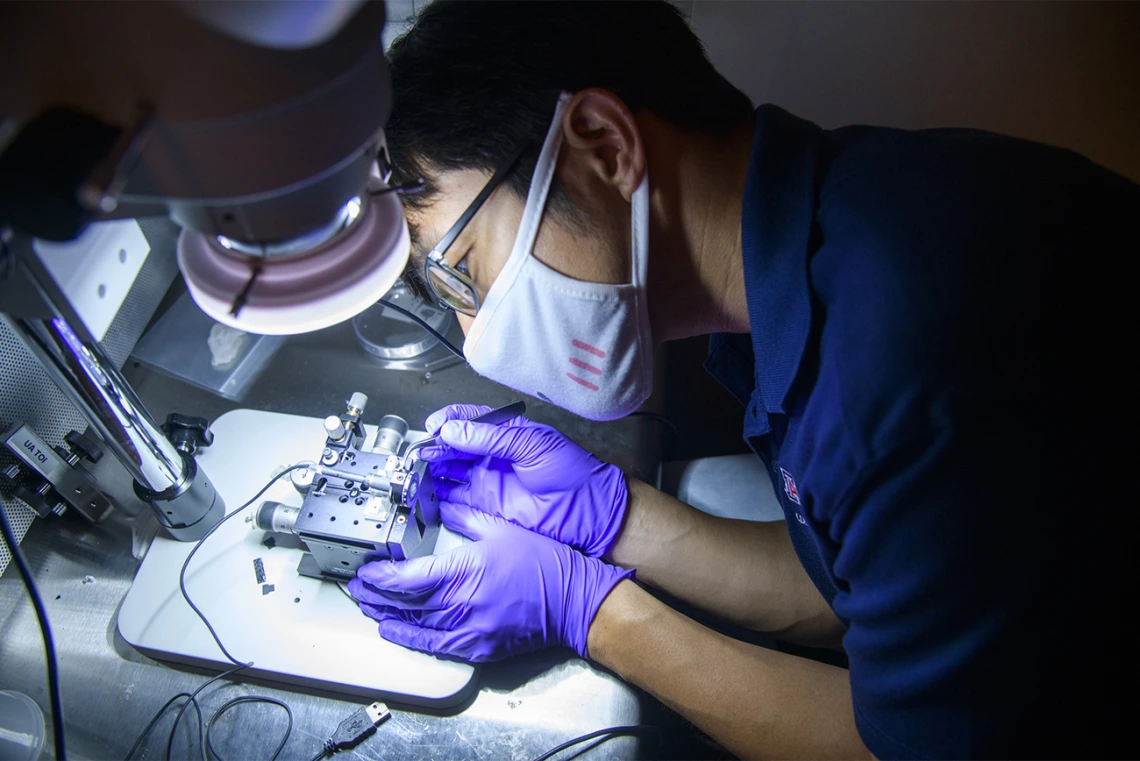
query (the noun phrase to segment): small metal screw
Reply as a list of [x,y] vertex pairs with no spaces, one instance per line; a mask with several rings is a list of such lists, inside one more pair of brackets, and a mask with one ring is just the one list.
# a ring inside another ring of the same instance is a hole
[[403,515],[399,515],[397,518],[397,522],[401,524],[405,523],[407,518]]
[[347,495],[341,495],[339,498],[339,502],[342,503],[347,503],[349,498]]

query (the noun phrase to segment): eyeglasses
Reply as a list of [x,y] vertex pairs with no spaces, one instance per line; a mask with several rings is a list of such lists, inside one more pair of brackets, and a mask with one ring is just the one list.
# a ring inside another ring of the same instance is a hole
[[428,254],[424,263],[424,280],[432,294],[441,306],[473,317],[477,313],[480,303],[475,284],[466,272],[458,269],[462,258],[453,266],[446,261],[445,254],[486,200],[513,169],[522,155],[529,146],[529,141],[516,150],[498,169],[458,220]]

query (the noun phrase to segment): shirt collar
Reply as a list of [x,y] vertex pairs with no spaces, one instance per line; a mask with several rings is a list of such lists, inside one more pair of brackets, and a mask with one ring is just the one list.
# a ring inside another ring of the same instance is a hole
[[755,132],[742,209],[742,246],[747,305],[750,319],[756,389],[764,412],[786,414],[790,393],[803,356],[811,327],[811,300],[808,276],[808,257],[816,203],[817,152],[822,129],[773,105],[757,108]]

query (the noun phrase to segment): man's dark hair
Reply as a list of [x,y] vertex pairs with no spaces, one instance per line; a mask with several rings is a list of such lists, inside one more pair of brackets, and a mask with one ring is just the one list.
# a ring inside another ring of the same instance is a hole
[[[385,131],[396,185],[425,178],[423,190],[402,196],[406,206],[414,210],[430,205],[438,191],[432,180],[441,171],[472,168],[491,173],[523,143],[532,144],[504,184],[524,198],[560,92],[597,87],[615,92],[633,113],[643,108],[678,126],[707,132],[736,128],[752,117],[751,101],[716,71],[678,9],[663,0],[637,0],[630,2],[548,1],[517,2],[458,0],[434,0],[423,9],[412,28],[391,46],[389,57],[393,89],[393,109]],[[572,211],[561,189],[552,186],[548,208],[556,214]],[[419,272],[408,272],[405,279],[419,292]],[[421,241],[413,225],[413,243],[421,249],[436,241]]]

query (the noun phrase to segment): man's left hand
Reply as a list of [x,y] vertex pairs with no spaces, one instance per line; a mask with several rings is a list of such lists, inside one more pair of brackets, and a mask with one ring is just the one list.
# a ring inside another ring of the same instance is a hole
[[634,574],[587,556],[569,547],[479,511],[446,502],[440,505],[444,524],[476,541],[438,555],[401,561],[376,561],[362,566],[347,587],[365,613],[379,622],[379,632],[385,639],[410,648],[477,662],[492,661],[552,646],[568,646],[587,658],[587,635],[597,610],[615,585]]

